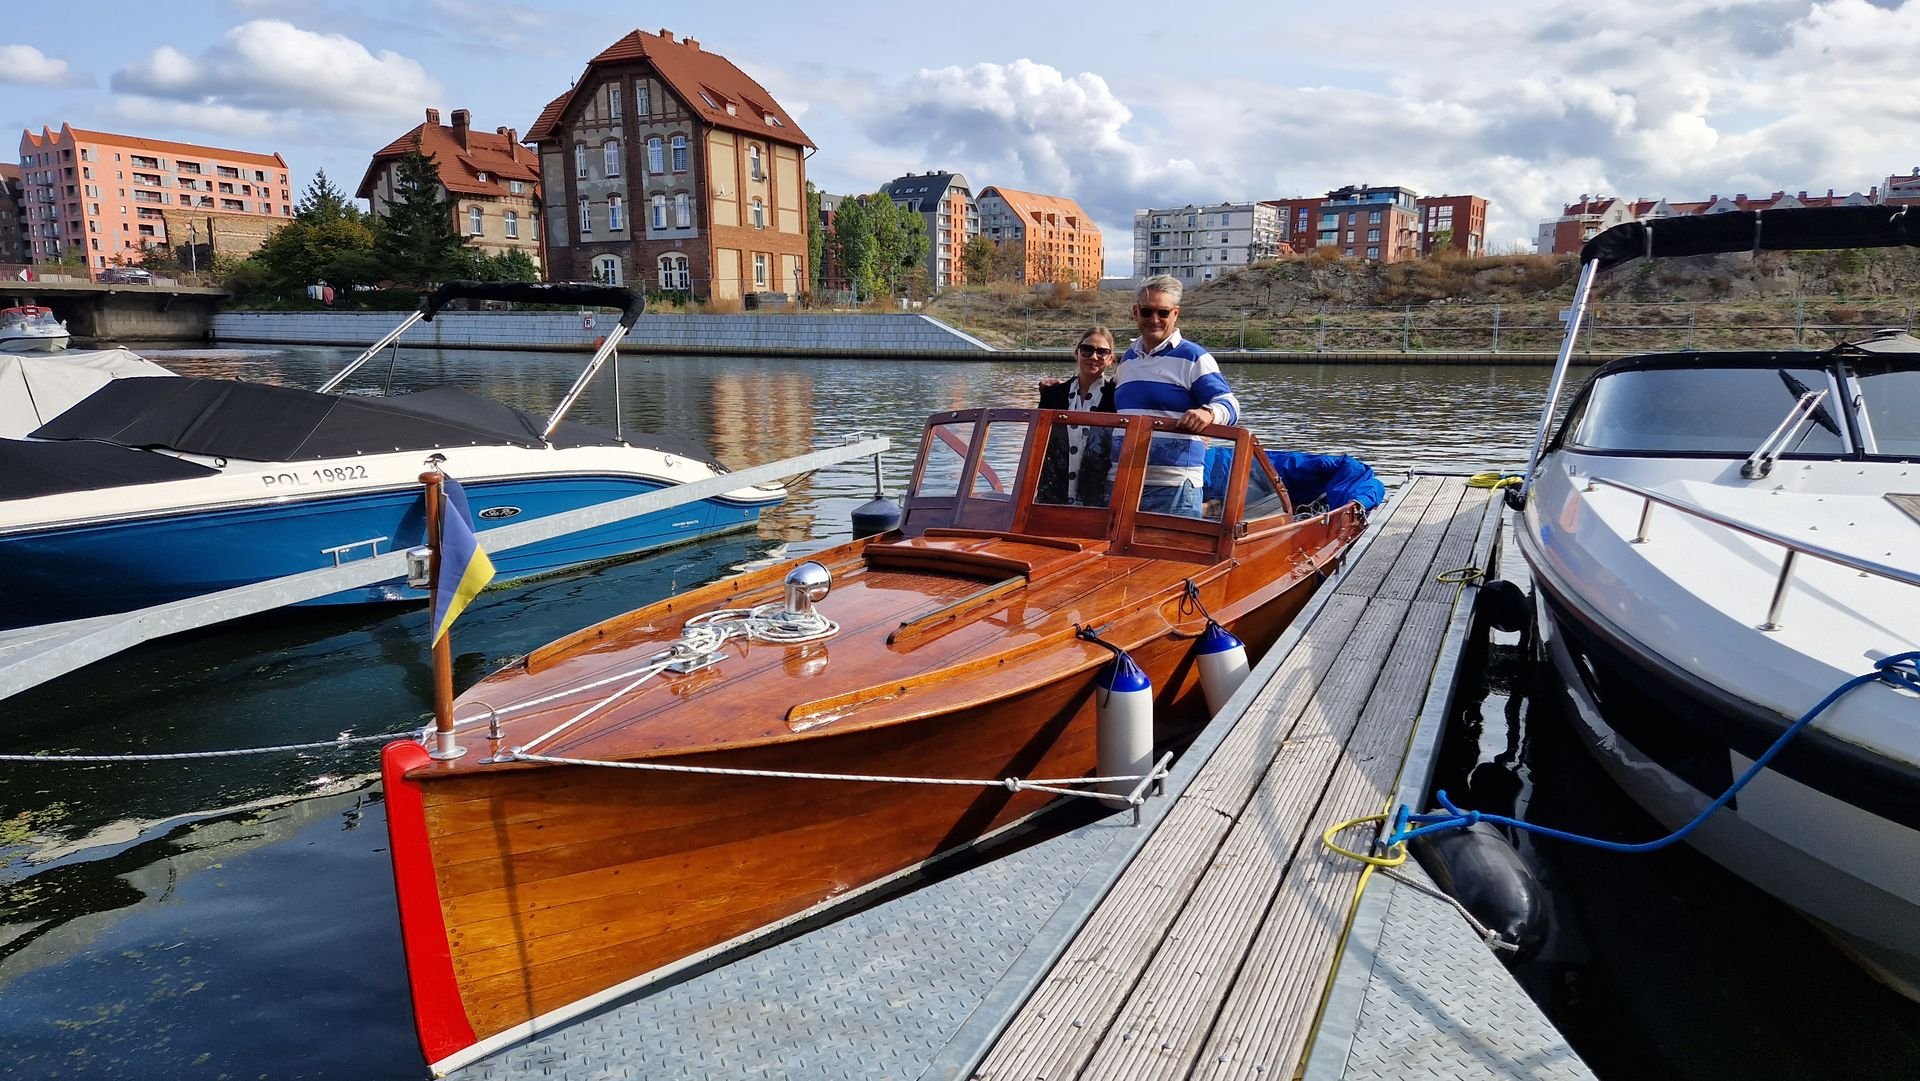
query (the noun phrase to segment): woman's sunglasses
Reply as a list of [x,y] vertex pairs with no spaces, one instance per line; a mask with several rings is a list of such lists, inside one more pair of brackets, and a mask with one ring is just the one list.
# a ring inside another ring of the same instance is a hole
[[1113,354],[1112,349],[1108,348],[1090,346],[1085,344],[1078,344],[1075,351],[1082,356],[1092,358],[1110,358]]

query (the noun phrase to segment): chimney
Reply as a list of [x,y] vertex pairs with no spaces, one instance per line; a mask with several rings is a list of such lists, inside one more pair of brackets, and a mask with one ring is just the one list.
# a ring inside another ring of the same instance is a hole
[[440,111],[436,108],[426,108],[425,113],[426,123],[435,126],[439,126],[441,122]]
[[689,49],[693,51],[700,51],[700,43],[695,39],[690,37],[685,39],[683,43]]
[[673,32],[665,28],[660,28],[659,35],[665,42],[673,42],[675,39]]
[[468,141],[470,118],[470,110],[464,109],[454,109],[451,114],[452,127],[454,132],[454,137],[463,150],[468,149]]
[[1798,198],[1804,201],[1804,200],[1808,198],[1808,193],[1805,189],[1798,192]]
[[501,126],[496,129],[496,133],[503,137],[507,148],[507,154],[512,160],[517,160],[522,149],[518,139],[517,131],[514,127]]
[[1827,198],[1832,199],[1835,194],[1834,189],[1829,188],[1827,194]]

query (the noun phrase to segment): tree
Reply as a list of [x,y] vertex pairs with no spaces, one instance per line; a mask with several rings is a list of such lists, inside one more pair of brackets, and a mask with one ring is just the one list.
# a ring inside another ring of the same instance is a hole
[[849,198],[841,201],[835,216],[830,243],[836,260],[847,278],[845,286],[862,295],[872,295],[869,283],[874,260],[874,239],[864,198]]
[[467,241],[455,228],[456,204],[440,185],[435,158],[417,147],[397,161],[394,198],[389,204],[379,239],[379,250],[393,279],[422,287],[450,278],[462,264]]
[[346,194],[334,186],[322,167],[316,174],[305,190],[296,207],[296,220],[309,224],[349,219],[357,219],[362,216],[360,210],[350,202]]
[[301,296],[308,286],[326,282],[338,290],[373,283],[390,275],[377,255],[378,239],[375,230],[359,214],[325,219],[315,215],[305,219],[298,218],[275,231],[249,259],[259,265],[270,288],[279,296]]
[[866,291],[873,296],[893,296],[903,241],[903,225],[898,208],[887,194],[878,192],[860,198],[865,205],[867,223],[873,238],[873,256],[869,271]]
[[1438,230],[1431,235],[1429,246],[1429,254],[1442,254],[1453,249],[1454,231],[1450,228]]
[[925,278],[926,261],[931,249],[931,240],[927,233],[926,220],[921,214],[905,206],[901,206],[898,211],[900,215],[900,242],[897,250],[894,268],[896,285],[906,276],[917,270],[922,274],[919,296],[924,297],[926,293]]
[[1025,277],[1026,263],[1023,240],[1010,238],[1005,240],[995,242],[995,255],[991,280],[1022,281]]
[[971,284],[984,284],[992,280],[997,253],[996,244],[982,233],[969,240],[963,252],[962,262],[966,283]]
[[182,269],[182,262],[173,249],[157,244],[150,240],[142,241],[139,265],[150,272],[157,274],[172,274]]
[[808,231],[808,293],[818,293],[821,273],[826,247],[826,234],[821,219],[821,192],[809,179],[806,186],[806,220]]

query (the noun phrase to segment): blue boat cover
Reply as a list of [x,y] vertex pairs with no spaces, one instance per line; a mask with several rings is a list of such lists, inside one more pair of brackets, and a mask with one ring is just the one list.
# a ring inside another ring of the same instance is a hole
[[[1270,450],[1265,452],[1285,487],[1296,509],[1302,510],[1322,501],[1329,510],[1357,501],[1368,513],[1383,503],[1386,488],[1367,464],[1351,456]],[[1206,465],[1205,499],[1219,498],[1223,494],[1232,457],[1230,446],[1217,446],[1209,449]]]

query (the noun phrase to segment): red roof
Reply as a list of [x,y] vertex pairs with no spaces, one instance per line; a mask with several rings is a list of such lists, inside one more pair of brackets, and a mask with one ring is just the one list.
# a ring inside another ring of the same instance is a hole
[[[117,146],[131,150],[176,156],[219,158],[224,161],[274,167],[286,169],[287,165],[283,157],[277,153],[270,155],[163,140],[159,140],[81,129],[63,125],[63,131],[71,135],[75,140]],[[30,131],[24,132],[25,141],[35,147],[53,139],[53,132],[43,127],[43,133],[37,136]]]
[[454,127],[424,122],[375,152],[356,193],[357,197],[370,199],[383,164],[405,156],[417,147],[434,158],[442,185],[451,193],[484,196],[509,195],[508,181],[521,181],[534,185],[533,192],[537,197],[539,178],[536,156],[518,146],[505,131],[487,132],[468,128],[464,147]]
[[758,135],[776,141],[808,147],[815,145],[767,91],[725,57],[702,48],[696,39],[676,40],[669,31],[653,34],[635,30],[592,58],[576,86],[549,103],[529,130],[525,141],[532,143],[551,137],[578,90],[591,85],[591,74],[597,65],[634,61],[646,61],[689,109],[714,126]]

